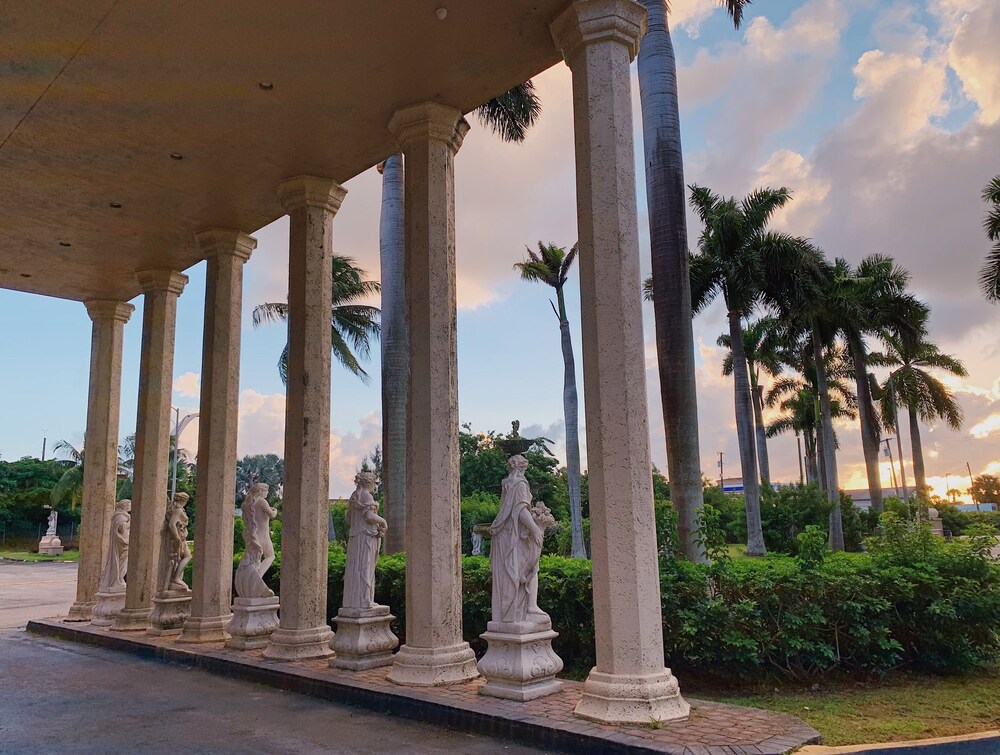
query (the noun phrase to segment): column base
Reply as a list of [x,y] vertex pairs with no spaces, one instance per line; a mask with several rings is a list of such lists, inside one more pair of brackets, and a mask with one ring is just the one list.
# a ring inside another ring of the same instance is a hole
[[279,598],[275,596],[261,598],[235,598],[232,609],[233,613],[227,629],[229,636],[225,644],[227,648],[243,650],[263,648],[268,646],[272,634],[279,626],[278,610],[279,606]]
[[86,622],[91,620],[97,600],[84,602],[75,602],[70,608],[68,614],[63,621],[67,622]]
[[185,621],[190,614],[191,594],[190,590],[169,590],[160,592],[153,600],[153,609],[149,619],[150,625],[148,632],[149,636],[170,636],[180,634]]
[[41,555],[59,555],[63,553],[64,549],[60,539],[56,536],[45,535],[40,540],[37,552]]
[[302,629],[291,629],[279,627],[271,634],[268,644],[263,654],[264,658],[279,660],[299,660],[319,658],[327,658],[333,654],[331,643],[334,634],[328,625],[318,627]]
[[233,617],[231,613],[223,616],[207,617],[199,617],[189,616],[184,622],[178,642],[183,643],[196,643],[225,642],[229,637],[226,629]]
[[690,712],[690,707],[680,694],[677,681],[668,669],[656,674],[644,675],[619,675],[603,673],[593,669],[584,684],[583,695],[575,710],[576,715],[589,720],[611,724],[646,724],[686,719]]
[[467,642],[462,642],[455,645],[441,648],[424,648],[404,644],[394,656],[393,666],[388,676],[389,681],[406,686],[438,686],[468,682],[479,676],[474,653]]
[[554,677],[563,669],[563,663],[552,647],[552,640],[558,635],[548,622],[539,631],[519,632],[502,631],[510,626],[500,622],[489,622],[487,629],[481,636],[488,644],[488,650],[478,664],[478,670],[487,680],[486,684],[478,690],[480,694],[519,701],[527,701],[558,692],[564,685]]
[[341,608],[336,617],[337,629],[332,645],[336,655],[329,663],[333,667],[355,671],[364,670],[393,664],[393,651],[399,644],[398,639],[391,630],[390,623],[395,617],[390,614],[388,606],[374,606],[368,609]]
[[124,589],[116,592],[96,592],[96,602],[91,612],[91,626],[111,627],[120,613],[124,609],[126,593]]
[[152,608],[131,608],[123,607],[116,615],[111,626],[112,631],[121,631],[125,632],[134,631],[144,631],[150,629],[150,616],[152,612]]

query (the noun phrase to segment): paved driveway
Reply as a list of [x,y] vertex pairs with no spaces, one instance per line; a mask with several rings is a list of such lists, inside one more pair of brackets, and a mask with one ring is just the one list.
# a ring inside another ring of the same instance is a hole
[[65,616],[75,598],[77,563],[66,562],[20,563],[0,560],[0,630],[7,628],[24,627],[29,620]]

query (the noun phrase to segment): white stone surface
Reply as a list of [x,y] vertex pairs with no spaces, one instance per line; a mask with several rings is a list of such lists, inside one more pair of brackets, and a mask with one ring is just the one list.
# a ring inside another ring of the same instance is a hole
[[664,666],[660,596],[650,471],[647,395],[642,324],[630,65],[645,27],[645,8],[633,0],[576,0],[550,24],[553,39],[572,72],[573,90],[581,310],[597,664],[585,683],[577,715],[607,723],[647,723],[687,717],[690,708],[679,695],[676,681]]
[[244,650],[267,647],[270,636],[279,624],[278,614],[279,604],[278,598],[274,595],[267,597],[246,598],[240,597],[235,599],[232,608],[232,618],[227,628],[228,637],[225,643],[225,647]]
[[521,701],[531,700],[559,691],[564,685],[554,677],[563,669],[563,663],[552,647],[552,640],[559,635],[550,628],[537,631],[501,631],[505,628],[500,622],[489,622],[487,631],[480,636],[488,642],[488,649],[478,664],[479,671],[487,679],[487,683],[479,689],[480,694]]
[[398,639],[391,630],[390,624],[395,617],[390,614],[387,606],[374,605],[368,608],[341,608],[336,618],[337,630],[332,645],[335,655],[329,663],[333,667],[350,670],[363,670],[393,664],[392,652],[398,645]]

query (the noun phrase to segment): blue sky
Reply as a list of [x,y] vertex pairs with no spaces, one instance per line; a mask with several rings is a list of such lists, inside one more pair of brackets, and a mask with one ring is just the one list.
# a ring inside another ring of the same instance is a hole
[[[891,254],[913,271],[913,288],[932,305],[932,334],[942,347],[966,361],[971,377],[953,385],[967,413],[965,430],[923,429],[931,482],[956,474],[970,461],[975,472],[1000,472],[1000,313],[977,296],[974,278],[986,250],[979,193],[989,176],[1000,173],[1000,67],[994,41],[1000,37],[1000,9],[994,0],[929,0],[913,3],[878,0],[762,0],[752,6],[738,33],[712,0],[674,0],[674,39],[679,63],[686,179],[728,194],[744,194],[756,185],[788,185],[796,198],[777,225],[816,240],[828,253],[856,261],[875,250]],[[511,419],[554,440],[562,453],[562,369],[557,327],[543,287],[519,282],[511,267],[539,238],[568,246],[576,239],[569,73],[559,65],[535,79],[544,102],[542,120],[523,146],[504,145],[476,123],[457,158],[460,415],[477,430],[507,430]],[[0,371],[0,459],[40,453],[43,437],[83,443],[91,329],[82,304],[2,291],[0,303],[5,370]],[[285,337],[281,326],[250,327],[249,310],[254,303],[285,298],[288,225],[282,220],[254,233],[260,244],[246,268],[239,452],[282,451],[283,390],[274,365]],[[378,358],[368,365],[372,380],[366,385],[335,365],[333,375],[331,493],[347,493],[354,469],[380,438]],[[722,355],[713,343],[724,326],[722,309],[715,305],[694,321],[699,348],[699,403],[704,473],[714,477],[718,451],[725,452],[729,470],[737,470],[731,384],[719,372]],[[349,194],[335,222],[334,246],[378,277],[379,176],[373,169],[347,183]],[[174,405],[191,412],[197,410],[204,283],[203,264],[186,271],[192,280],[179,300]],[[125,333],[121,435],[134,430],[141,315],[140,300]],[[666,466],[653,350],[651,312],[645,312],[652,454],[657,465]],[[846,485],[862,484],[862,458],[855,424],[841,428],[841,480]],[[785,438],[772,443],[772,467],[780,480],[797,477],[794,440]],[[640,131],[636,122],[643,268],[648,269]],[[574,281],[568,293],[571,322],[578,322],[578,289]],[[197,433],[193,424],[182,436],[182,446],[195,450]],[[689,217],[691,244],[701,228]]]

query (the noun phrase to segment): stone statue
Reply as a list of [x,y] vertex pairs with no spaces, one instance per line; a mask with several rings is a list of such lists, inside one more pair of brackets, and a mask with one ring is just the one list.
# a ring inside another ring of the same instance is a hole
[[390,624],[394,617],[389,612],[389,607],[374,603],[376,562],[387,527],[386,521],[378,515],[378,505],[372,494],[376,481],[372,472],[359,472],[355,478],[356,488],[349,500],[347,513],[349,532],[342,606],[335,618],[338,627],[331,646],[336,653],[330,663],[333,667],[351,670],[363,670],[391,664],[393,660],[392,652],[398,644],[398,639],[391,630]]
[[277,515],[277,510],[269,505],[267,498],[269,487],[267,483],[255,483],[242,506],[245,527],[243,534],[245,551],[235,574],[235,585],[238,596],[242,598],[259,598],[274,597],[274,592],[267,587],[263,580],[263,576],[275,559],[275,552],[270,536],[270,523]]
[[117,502],[110,523],[107,552],[99,588],[101,592],[113,592],[126,590],[125,576],[127,571],[127,562],[129,542],[131,501],[126,498]]
[[39,542],[38,549],[38,554],[55,555],[63,554],[64,550],[61,541],[57,534],[57,528],[58,514],[55,509],[51,509],[47,521],[47,529],[45,533],[41,538]]
[[188,525],[189,518],[184,510],[190,496],[182,492],[176,494],[172,502],[168,504],[161,532],[161,542],[159,588],[163,593],[174,590],[189,591],[190,589],[184,581],[184,571],[192,557],[187,543]]
[[56,535],[58,516],[58,512],[53,508],[48,516],[48,526],[45,535],[48,536],[54,536]]
[[[492,597],[492,615],[495,622],[545,624],[550,618],[537,606],[538,570],[545,529],[536,520],[531,502],[531,492],[524,474],[527,467],[527,461],[522,455],[514,455],[508,461],[509,476],[503,480],[500,511],[489,530],[491,537],[490,559],[493,578]],[[552,514],[545,509],[550,520]]]
[[343,607],[365,609],[374,607],[375,569],[381,541],[386,532],[387,522],[377,514],[378,506],[371,493],[376,483],[373,473],[361,472],[355,477],[356,489],[349,499],[347,514],[349,535],[346,559]]
[[533,506],[530,488],[524,473],[529,462],[516,452],[508,458],[509,475],[502,482],[501,505],[497,517],[487,530],[491,538],[490,555],[492,578],[492,619],[481,636],[488,644],[487,651],[478,663],[479,670],[488,681],[479,690],[480,694],[525,701],[557,692],[563,684],[555,678],[564,665],[552,648],[552,640],[559,635],[552,629],[550,617],[537,606],[539,561],[546,529],[555,527],[556,522],[548,508],[540,502]]
[[471,538],[472,546],[471,555],[479,556],[483,555],[483,549],[484,539],[483,535],[476,531],[474,526],[471,532]]

